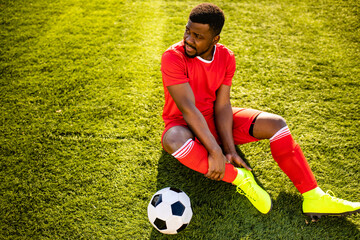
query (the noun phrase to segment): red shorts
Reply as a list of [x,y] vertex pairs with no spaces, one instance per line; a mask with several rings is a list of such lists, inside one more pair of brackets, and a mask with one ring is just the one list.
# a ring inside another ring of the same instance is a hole
[[[239,145],[257,141],[260,140],[250,135],[249,132],[251,125],[255,119],[262,111],[252,109],[236,108],[232,108],[233,114],[233,136],[235,145]],[[221,145],[220,139],[216,130],[214,118],[212,117],[206,119],[209,128],[211,132],[219,144]],[[162,135],[161,140],[162,141],[164,134],[171,128],[175,126],[182,126],[187,127],[186,123],[182,118],[181,120],[170,122],[165,128]]]

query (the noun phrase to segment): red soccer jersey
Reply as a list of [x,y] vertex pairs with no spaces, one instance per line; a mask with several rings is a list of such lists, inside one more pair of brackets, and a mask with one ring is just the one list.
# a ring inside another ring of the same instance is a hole
[[174,121],[184,121],[181,113],[168,91],[167,86],[185,83],[189,82],[195,97],[195,105],[203,115],[207,118],[213,115],[214,103],[216,99],[216,92],[222,84],[231,85],[236,66],[234,53],[221,44],[216,44],[213,59],[210,61],[205,60],[200,57],[190,58],[185,55],[184,48],[184,42],[182,41],[168,48],[162,56],[161,67],[165,98],[165,103],[163,111],[163,119],[166,126]]

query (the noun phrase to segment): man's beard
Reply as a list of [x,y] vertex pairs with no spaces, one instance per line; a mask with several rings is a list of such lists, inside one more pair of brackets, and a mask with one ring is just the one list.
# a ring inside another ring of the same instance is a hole
[[[196,58],[194,57],[200,56],[207,52],[209,49],[213,47],[211,44],[206,50],[199,54],[198,55],[197,50],[194,48],[190,46],[192,45],[187,44],[185,40],[184,43],[184,51],[186,56],[190,58]],[[186,45],[187,45],[195,50],[196,50],[196,53],[193,55],[189,55],[186,50]]]
[[186,56],[190,58],[194,58],[198,56],[199,55],[195,53],[194,55],[189,55],[186,50],[186,45],[191,46],[186,43],[184,45],[184,51]]

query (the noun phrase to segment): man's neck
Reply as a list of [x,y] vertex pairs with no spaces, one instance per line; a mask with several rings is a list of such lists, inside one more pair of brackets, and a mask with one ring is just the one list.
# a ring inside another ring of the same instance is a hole
[[215,52],[216,52],[216,45],[214,45],[211,50],[210,53],[211,54],[204,54],[201,56],[197,56],[197,57],[206,62],[211,62],[213,60]]

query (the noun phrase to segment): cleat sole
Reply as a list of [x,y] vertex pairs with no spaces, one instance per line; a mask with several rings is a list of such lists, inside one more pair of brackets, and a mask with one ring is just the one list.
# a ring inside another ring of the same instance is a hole
[[316,222],[320,220],[321,217],[326,216],[337,216],[341,217],[353,215],[358,214],[360,213],[360,209],[356,209],[358,210],[346,212],[340,213],[303,213],[304,215],[309,216],[312,220],[312,222]]

